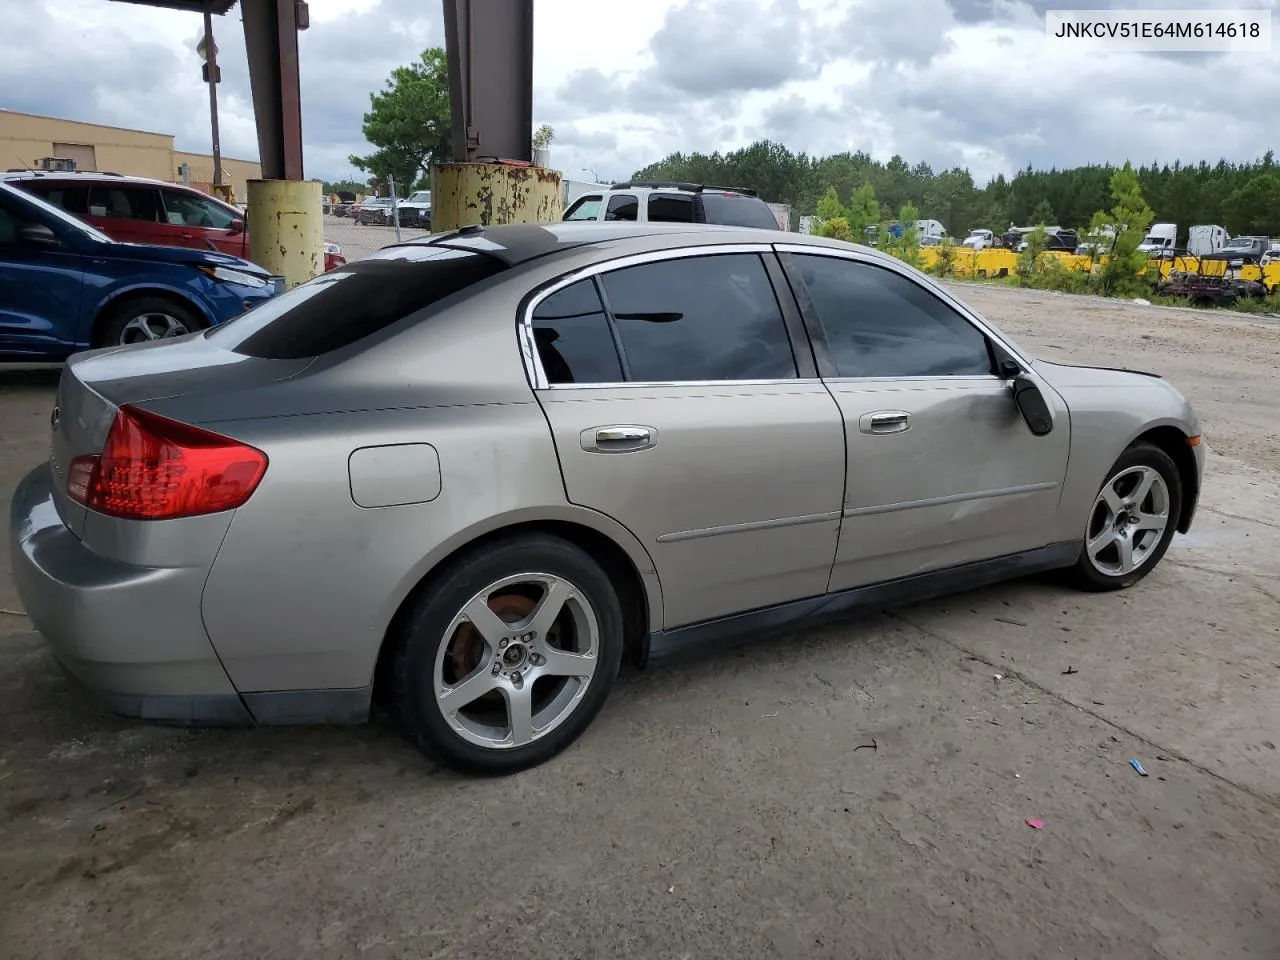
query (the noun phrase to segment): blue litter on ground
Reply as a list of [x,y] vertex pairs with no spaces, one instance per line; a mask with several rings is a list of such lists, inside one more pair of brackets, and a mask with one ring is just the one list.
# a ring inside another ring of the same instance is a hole
[[1129,763],[1140,776],[1146,777],[1149,775],[1139,760],[1135,759],[1131,759]]

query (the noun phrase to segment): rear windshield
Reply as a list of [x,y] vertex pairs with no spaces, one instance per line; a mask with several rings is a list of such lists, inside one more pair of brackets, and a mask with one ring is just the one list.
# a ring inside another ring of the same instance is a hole
[[356,262],[321,275],[262,304],[239,317],[208,332],[207,339],[221,347],[243,355],[267,359],[305,359],[348,346],[412,314],[434,306],[509,269],[501,260],[487,254],[434,246],[412,245],[386,248]]
[[772,212],[763,200],[742,195],[732,196],[723,194],[704,192],[702,196],[707,222],[715,224],[778,230],[779,225]]

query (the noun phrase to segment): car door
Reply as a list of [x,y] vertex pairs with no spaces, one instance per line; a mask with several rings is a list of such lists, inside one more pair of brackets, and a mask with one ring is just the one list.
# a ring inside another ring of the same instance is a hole
[[837,543],[844,468],[843,426],[838,407],[818,378],[793,300],[777,298],[774,283],[786,284],[768,245],[677,251],[613,261],[593,275],[547,292],[530,306],[525,325],[537,359],[536,390],[553,432],[569,501],[607,514],[630,529],[650,553],[662,585],[665,629],[824,593]]
[[161,222],[161,210],[158,190],[151,186],[122,183],[95,183],[90,186],[88,196],[88,221],[116,241],[123,242],[183,246],[179,236],[182,229]]
[[243,219],[237,212],[195,192],[173,188],[161,188],[162,219],[167,228],[176,228],[174,244],[205,249],[211,248],[238,256],[244,256],[246,251],[246,233]]
[[842,529],[830,589],[839,590],[1005,555],[1044,545],[1058,504],[1071,441],[1066,406],[1047,384],[1040,383],[1056,424],[1047,436],[1033,436],[1014,403],[1009,383],[996,373],[994,340],[973,319],[902,268],[855,254],[784,245],[781,258],[796,289],[825,379],[843,414],[848,463]]
[[60,357],[78,342],[82,322],[84,278],[81,255],[68,249],[32,243],[22,235],[24,228],[36,226],[52,227],[12,198],[0,194],[0,357]]

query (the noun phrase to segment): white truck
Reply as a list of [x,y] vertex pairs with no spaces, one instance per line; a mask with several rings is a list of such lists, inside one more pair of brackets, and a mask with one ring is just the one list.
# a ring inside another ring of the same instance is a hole
[[1150,257],[1162,257],[1171,256],[1175,253],[1177,236],[1177,223],[1156,223],[1151,226],[1147,235],[1137,249]]
[[587,193],[608,191],[611,185],[585,181],[579,181],[568,179],[562,179],[562,185],[564,206],[566,210],[580,197]]
[[930,243],[935,244],[948,235],[946,229],[940,221],[929,219],[918,219],[915,223],[917,234],[922,244]]
[[1188,253],[1198,257],[1217,252],[1227,245],[1230,240],[1230,236],[1226,228],[1219,225],[1195,225],[1189,229]]
[[961,242],[961,246],[975,250],[979,250],[992,247],[994,244],[994,236],[993,231],[986,229],[976,228],[971,230],[966,238]]

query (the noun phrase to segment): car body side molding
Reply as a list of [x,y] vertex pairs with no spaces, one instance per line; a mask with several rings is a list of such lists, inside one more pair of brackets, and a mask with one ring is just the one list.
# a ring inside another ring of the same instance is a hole
[[803,626],[810,626],[841,620],[863,610],[925,600],[978,588],[1020,577],[1068,567],[1075,563],[1082,548],[1081,541],[1068,541],[995,558],[763,608],[732,616],[651,633],[648,640],[647,662],[683,658]]

